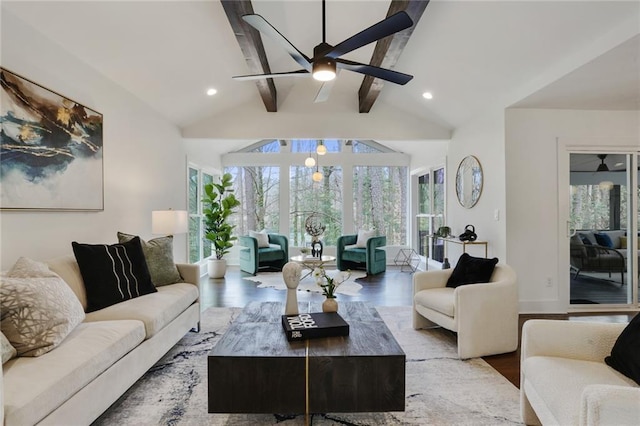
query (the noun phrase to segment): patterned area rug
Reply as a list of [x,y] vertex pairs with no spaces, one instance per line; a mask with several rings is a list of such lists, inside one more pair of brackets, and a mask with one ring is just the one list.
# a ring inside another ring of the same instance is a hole
[[[481,359],[461,361],[456,356],[455,340],[451,333],[438,329],[416,331],[411,328],[411,307],[377,307],[379,312],[407,355],[406,376],[406,407],[404,412],[328,414],[314,415],[310,421],[314,425],[520,425],[518,389]],[[304,415],[289,417],[274,415],[208,414],[207,409],[207,354],[233,319],[240,313],[240,308],[209,308],[202,315],[202,332],[189,333],[144,376],[93,424],[98,425],[305,425]]]
[[[267,272],[260,273],[256,276],[242,277],[244,279],[259,283],[258,288],[272,288],[278,290],[286,290],[286,286],[281,272]],[[354,281],[360,278],[366,277],[366,272],[360,271],[352,271],[349,279],[341,284],[337,289],[336,293],[352,296],[357,296],[362,286]],[[302,279],[298,287],[298,291],[322,293],[322,289],[316,284],[313,277],[310,275]],[[327,274],[333,278],[338,272],[337,270],[327,270]],[[307,273],[309,271],[304,271],[303,275]]]

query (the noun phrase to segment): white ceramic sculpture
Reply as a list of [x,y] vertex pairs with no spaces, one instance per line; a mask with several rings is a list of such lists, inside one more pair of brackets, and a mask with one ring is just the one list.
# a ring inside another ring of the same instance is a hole
[[287,262],[283,268],[283,276],[287,290],[285,310],[285,315],[298,315],[297,290],[301,276],[302,267],[300,264],[293,262]]

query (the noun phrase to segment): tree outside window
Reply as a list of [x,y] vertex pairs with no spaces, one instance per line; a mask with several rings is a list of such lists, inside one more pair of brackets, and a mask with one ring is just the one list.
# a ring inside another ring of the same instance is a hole
[[380,235],[386,235],[388,245],[402,245],[406,243],[407,221],[406,217],[407,207],[407,167],[375,166],[356,166],[353,171],[353,215],[356,229],[361,230],[373,229]]
[[231,216],[230,222],[236,225],[235,231],[237,235],[245,235],[251,230],[257,231],[266,230],[270,232],[279,232],[279,189],[280,171],[279,167],[267,166],[247,166],[243,167],[225,167],[225,172],[231,173],[233,177],[233,187],[236,197],[241,203],[236,214]]
[[290,232],[289,237],[291,246],[304,246],[311,242],[305,230],[305,220],[313,213],[318,214],[325,227],[325,231],[321,238],[324,245],[337,245],[337,238],[342,234],[342,171],[340,167],[334,166],[322,166],[317,169],[324,175],[322,181],[314,182],[310,176],[316,169],[303,166],[291,166],[290,171]]

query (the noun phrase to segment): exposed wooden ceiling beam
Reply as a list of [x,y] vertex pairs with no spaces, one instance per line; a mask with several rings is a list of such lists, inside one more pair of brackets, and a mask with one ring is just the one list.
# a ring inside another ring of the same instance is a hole
[[[403,50],[406,45],[430,0],[392,0],[386,17],[403,10],[406,11],[414,23],[412,27],[378,41],[374,50],[370,64],[376,66],[386,68],[393,68],[397,62]],[[371,109],[384,85],[384,80],[369,76],[365,76],[362,84],[359,90],[359,113],[368,113]]]
[[[251,74],[270,74],[271,72],[261,38],[259,32],[245,22],[242,18],[242,15],[254,13],[252,5],[250,0],[220,0],[235,35]],[[277,112],[277,92],[273,79],[261,79],[256,81],[256,85],[267,111],[272,112]]]

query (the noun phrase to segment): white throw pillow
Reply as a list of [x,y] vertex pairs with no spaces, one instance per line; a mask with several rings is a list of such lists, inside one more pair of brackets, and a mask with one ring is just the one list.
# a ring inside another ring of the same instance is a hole
[[366,248],[366,244],[368,239],[375,236],[375,231],[373,230],[359,230],[357,236],[356,247],[361,248]]
[[45,264],[25,258],[20,258],[6,276],[1,278],[0,289],[0,309],[2,313],[0,328],[17,352],[18,356],[39,356],[51,350],[62,342],[71,331],[85,319],[85,312],[80,302],[71,289],[58,275],[48,269]]
[[269,246],[269,241],[268,234],[266,233],[253,231],[249,231],[249,236],[250,236],[257,239],[258,247],[259,248],[268,248]]

